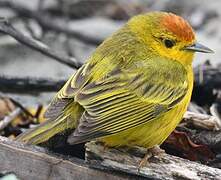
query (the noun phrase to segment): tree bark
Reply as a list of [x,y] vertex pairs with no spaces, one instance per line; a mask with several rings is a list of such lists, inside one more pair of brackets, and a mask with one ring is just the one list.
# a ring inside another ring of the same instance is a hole
[[145,148],[136,147],[128,149],[129,148],[116,148],[118,149],[104,147],[101,143],[95,142],[91,142],[86,144],[86,161],[92,166],[102,166],[109,169],[117,171],[126,172],[124,173],[132,174],[151,179],[183,179],[196,180],[203,179],[208,180],[221,179],[221,170],[216,168],[209,167],[198,163],[166,154],[161,157],[157,156],[150,158],[147,165],[139,170],[138,171],[138,166],[140,162],[144,156],[146,152]]
[[116,173],[108,171],[102,171],[97,169],[99,168],[94,169],[90,168],[85,164],[83,160],[75,158],[62,157],[49,152],[43,148],[34,146],[27,146],[0,136],[0,172],[8,173],[13,172],[19,179],[26,180],[47,180],[51,179],[56,180],[84,180],[88,179],[93,180],[129,180],[135,179],[135,176],[131,176],[126,174],[120,173]]

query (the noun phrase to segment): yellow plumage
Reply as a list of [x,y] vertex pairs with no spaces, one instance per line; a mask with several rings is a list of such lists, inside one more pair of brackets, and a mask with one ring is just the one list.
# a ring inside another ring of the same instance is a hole
[[84,65],[71,77],[65,85],[58,93],[50,105],[46,114],[48,121],[36,128],[26,132],[18,137],[18,140],[28,143],[37,144],[47,140],[54,135],[68,129],[73,129],[73,134],[69,137],[68,142],[74,144],[91,140],[96,138],[104,142],[109,146],[117,146],[126,145],[131,146],[136,145],[150,148],[163,142],[175,128],[182,118],[190,100],[193,86],[192,60],[193,60],[194,51],[210,51],[201,45],[201,49],[195,47],[195,36],[189,24],[181,18],[173,14],[159,12],[155,12],[134,17],[125,25],[99,46]]

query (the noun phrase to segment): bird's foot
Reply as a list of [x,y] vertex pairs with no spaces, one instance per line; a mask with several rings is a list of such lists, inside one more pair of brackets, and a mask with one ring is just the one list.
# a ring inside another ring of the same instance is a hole
[[140,171],[140,169],[148,165],[149,162],[147,161],[152,157],[156,156],[160,158],[161,158],[165,155],[165,151],[162,149],[157,145],[149,149],[147,149],[147,152],[144,157],[140,162],[138,167],[138,171]]
[[152,156],[159,156],[157,157],[162,158],[165,154],[165,150],[162,149],[158,146],[160,145],[157,145],[149,149],[150,152],[151,150]]

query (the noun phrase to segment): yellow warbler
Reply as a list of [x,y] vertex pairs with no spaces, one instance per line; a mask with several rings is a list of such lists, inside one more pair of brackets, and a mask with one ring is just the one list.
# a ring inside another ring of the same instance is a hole
[[73,129],[73,133],[67,141],[71,144],[75,144],[95,139],[102,141],[108,146],[120,146],[124,145],[131,146],[136,145],[151,148],[162,143],[175,128],[182,118],[190,100],[193,86],[193,76],[192,65],[193,57],[195,52],[202,52],[209,53],[213,51],[196,42],[195,35],[190,25],[182,18],[172,13],[158,12],[153,12],[133,17],[133,18],[115,33],[104,41],[95,51],[88,60],[67,82],[64,86],[57,94],[50,105],[45,115],[48,120],[39,126],[24,133],[17,138],[20,141],[31,144],[37,144],[45,141],[54,135],[68,129]]

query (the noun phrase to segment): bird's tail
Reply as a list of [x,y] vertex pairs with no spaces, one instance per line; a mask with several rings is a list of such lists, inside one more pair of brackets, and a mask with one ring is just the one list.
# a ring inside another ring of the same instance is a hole
[[73,113],[69,114],[65,114],[67,115],[62,114],[55,119],[49,119],[43,123],[32,129],[28,130],[17,137],[16,140],[27,144],[39,144],[46,141],[53,136],[59,133],[61,133],[69,129],[74,129],[78,120],[82,113],[82,110],[75,106],[76,107],[72,110],[74,111],[68,111]]

